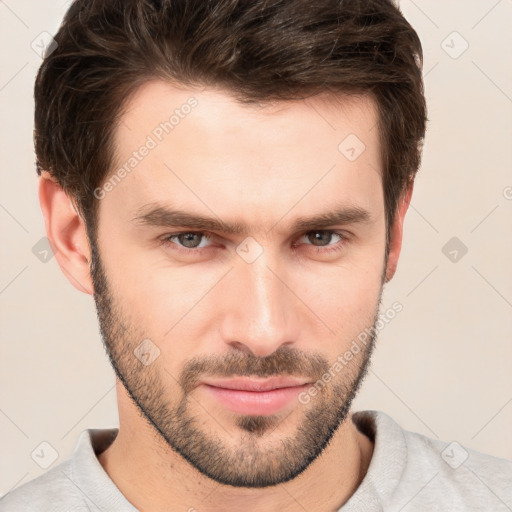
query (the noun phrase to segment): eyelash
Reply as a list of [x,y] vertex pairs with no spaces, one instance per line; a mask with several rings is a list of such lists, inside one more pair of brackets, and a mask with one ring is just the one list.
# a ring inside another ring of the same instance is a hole
[[[323,254],[335,252],[342,250],[348,240],[346,233],[333,230],[320,229],[307,232],[298,237],[301,238],[311,233],[328,233],[340,237],[340,241],[336,244],[332,246],[315,246],[311,244],[305,244],[310,246],[319,254]],[[183,231],[181,232],[168,234],[161,239],[163,246],[177,246],[179,251],[188,254],[199,254],[210,247],[194,248],[186,248],[175,243],[171,240],[181,235],[188,234],[193,234],[202,236],[207,239],[212,239],[206,232],[196,231]]]

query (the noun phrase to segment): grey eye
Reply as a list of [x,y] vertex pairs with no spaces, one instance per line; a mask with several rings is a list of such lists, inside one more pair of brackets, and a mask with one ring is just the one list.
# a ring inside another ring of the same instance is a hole
[[183,233],[175,236],[178,240],[180,244],[187,248],[197,248],[200,244],[201,240],[204,235],[200,233],[194,233]]
[[307,239],[312,242],[312,245],[319,246],[329,245],[329,242],[331,242],[332,238],[335,233],[328,231],[312,231],[306,235]]

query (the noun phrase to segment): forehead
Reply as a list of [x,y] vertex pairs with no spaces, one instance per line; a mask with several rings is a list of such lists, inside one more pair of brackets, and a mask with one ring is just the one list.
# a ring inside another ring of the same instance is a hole
[[306,99],[277,102],[253,106],[239,103],[228,93],[218,89],[192,89],[178,88],[160,81],[152,81],[139,88],[127,103],[115,134],[115,164],[111,178],[118,175],[108,193],[106,203],[115,203],[119,211],[125,211],[125,221],[147,203],[168,201],[181,208],[229,219],[236,213],[236,220],[257,223],[270,223],[291,210],[296,216],[323,212],[342,203],[376,211],[383,208],[380,172],[381,166],[377,124],[377,108],[369,96],[349,97],[324,95]]

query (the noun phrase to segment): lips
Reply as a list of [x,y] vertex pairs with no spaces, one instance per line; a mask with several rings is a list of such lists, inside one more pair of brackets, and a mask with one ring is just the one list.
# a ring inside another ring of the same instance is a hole
[[208,398],[212,399],[223,407],[240,414],[251,415],[267,415],[276,413],[293,403],[298,404],[298,394],[306,389],[310,384],[304,379],[285,377],[276,377],[264,380],[246,378],[209,380],[201,383],[198,388],[204,392]]
[[236,379],[221,379],[204,381],[204,384],[220,388],[234,390],[260,392],[263,391],[270,391],[276,389],[303,386],[309,382],[305,379],[287,377],[274,377],[265,380],[244,378]]

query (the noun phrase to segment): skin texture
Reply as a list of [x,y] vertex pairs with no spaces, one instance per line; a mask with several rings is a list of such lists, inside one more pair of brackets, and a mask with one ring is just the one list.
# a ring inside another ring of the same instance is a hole
[[[116,169],[122,167],[168,117],[193,97],[198,102],[127,174],[100,199],[98,242],[88,240],[84,223],[61,188],[44,172],[40,180],[39,196],[49,239],[54,243],[58,263],[73,286],[95,297],[103,340],[117,376],[120,431],[111,447],[98,456],[101,464],[129,501],[141,510],[183,510],[216,511],[240,508],[251,511],[337,510],[358,487],[368,467],[373,450],[372,441],[358,431],[350,419],[350,404],[365,374],[374,340],[370,341],[305,404],[295,399],[273,415],[248,415],[231,412],[209,395],[201,380],[211,377],[288,375],[318,382],[363,330],[372,327],[377,319],[383,284],[394,276],[401,246],[403,222],[412,194],[412,183],[402,196],[392,229],[389,256],[385,259],[385,223],[376,109],[371,98],[321,96],[258,108],[240,105],[227,93],[217,89],[185,90],[155,80],[142,86],[128,103],[116,133]],[[163,236],[199,230],[181,226],[149,226],[132,220],[153,202],[199,215],[245,226],[245,233],[208,232],[206,237],[175,237],[164,245]],[[295,220],[333,211],[343,206],[367,210],[368,221],[329,225],[298,233],[291,228]],[[365,150],[352,162],[337,147],[351,133],[365,144]],[[135,357],[142,340],[151,360],[147,365]],[[248,245],[257,258],[248,262],[240,250]],[[324,230],[342,233],[343,239]]]

